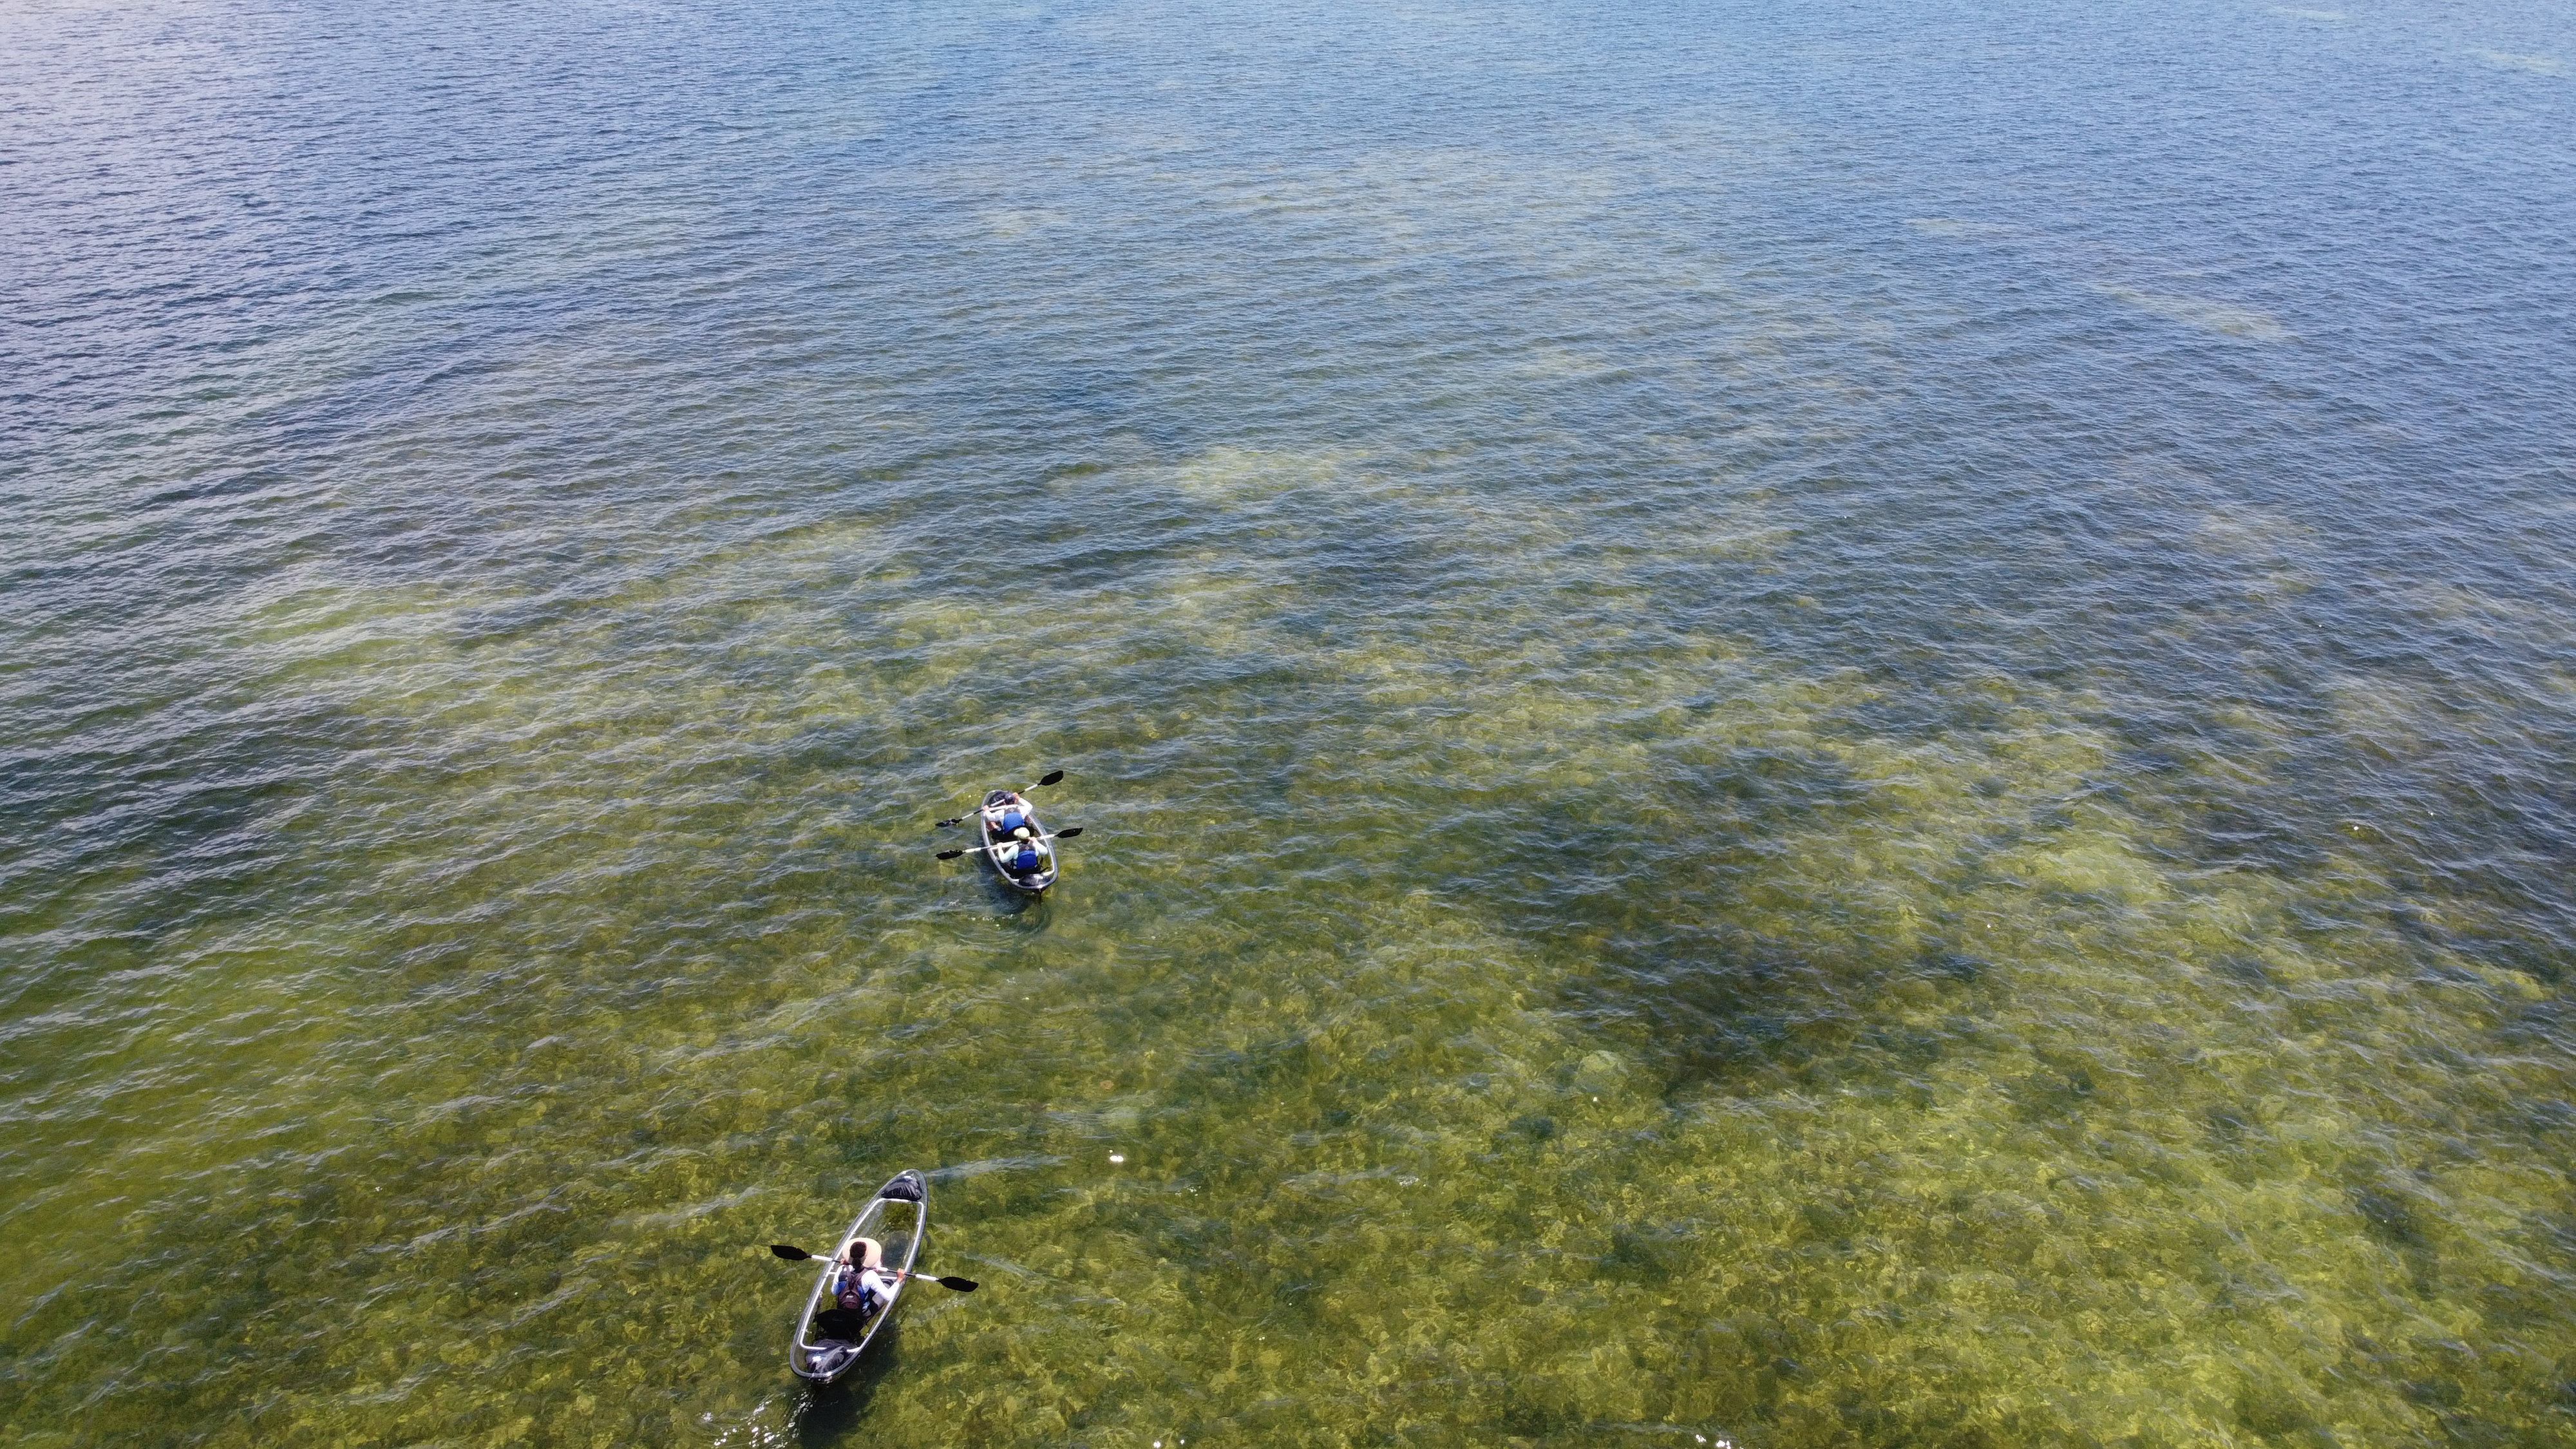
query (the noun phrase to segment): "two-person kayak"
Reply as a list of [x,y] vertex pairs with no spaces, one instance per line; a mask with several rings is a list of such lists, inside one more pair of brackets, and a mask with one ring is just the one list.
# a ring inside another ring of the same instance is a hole
[[1058,878],[1058,868],[1053,845],[1054,836],[1045,830],[1020,792],[999,788],[987,794],[977,815],[985,856],[1004,882],[1014,889],[1032,895],[1040,894]]
[[[939,829],[974,820],[979,831],[980,853],[1007,886],[1034,897],[1057,881],[1058,865],[1054,842],[1082,835],[1079,825],[1050,832],[1037,818],[1021,790],[997,789],[987,792],[978,808],[969,814],[935,822]],[[1033,789],[1062,781],[1065,772],[1056,769],[1027,788]],[[969,852],[963,847],[937,852],[940,860],[954,859]]]

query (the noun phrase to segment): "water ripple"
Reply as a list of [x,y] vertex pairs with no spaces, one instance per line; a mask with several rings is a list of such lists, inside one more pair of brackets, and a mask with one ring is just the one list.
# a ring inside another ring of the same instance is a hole
[[[2576,538],[2564,319],[2576,311],[2565,16],[2184,5],[2087,15],[1718,7],[1210,10],[1156,2],[1013,10],[23,7],[0,16],[0,250],[0,584],[11,604],[0,674],[0,1285],[0,1421],[26,1443],[1151,1442],[2543,1441],[2564,1432],[2576,1251],[2567,963],[2576,957]],[[886,1353],[841,1396],[803,1397],[776,1361],[803,1281],[761,1245],[819,1236],[902,1165],[931,1171],[937,1258],[989,1290],[912,1298]],[[976,791],[1065,767],[1048,818],[1087,828],[1040,902],[931,854]]]

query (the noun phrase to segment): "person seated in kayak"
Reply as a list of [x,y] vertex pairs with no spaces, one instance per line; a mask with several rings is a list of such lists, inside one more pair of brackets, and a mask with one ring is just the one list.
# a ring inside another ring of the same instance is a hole
[[1042,872],[1043,860],[1035,841],[1023,839],[1020,845],[1019,850],[1010,867],[1012,873],[1022,876],[1033,876]]
[[855,1238],[837,1264],[836,1305],[816,1315],[812,1323],[820,1347],[856,1346],[899,1282],[900,1276],[882,1267],[882,1246],[872,1238]]
[[1013,791],[999,804],[987,809],[1003,812],[994,817],[998,833],[1004,837],[1026,839],[1035,833],[1033,820],[1028,816],[1024,799]]
[[890,1295],[898,1276],[883,1267],[883,1247],[877,1240],[863,1236],[853,1239],[839,1260],[840,1271],[835,1291],[844,1298],[854,1291],[871,1300]]

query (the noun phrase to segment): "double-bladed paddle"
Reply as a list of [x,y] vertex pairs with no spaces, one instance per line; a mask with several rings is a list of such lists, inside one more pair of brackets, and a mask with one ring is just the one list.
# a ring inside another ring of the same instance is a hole
[[[1022,794],[1027,790],[1056,784],[1062,780],[1065,772],[1059,769],[1048,773],[1032,785],[1023,788]],[[935,828],[943,828],[961,823],[973,816],[969,815],[944,819],[935,822]]]
[[[904,1269],[898,1277],[923,1276],[951,1290],[969,1293],[977,1290],[980,1285],[976,1281],[957,1277],[926,1275]],[[775,1256],[788,1261],[815,1261],[818,1257],[792,1245],[772,1244],[769,1249]]]
[[[1083,833],[1084,827],[1077,826],[1060,831],[1035,837],[1040,840],[1052,840],[1073,838]],[[953,849],[937,853],[936,858],[942,860],[949,860],[957,858],[967,853],[966,849]]]

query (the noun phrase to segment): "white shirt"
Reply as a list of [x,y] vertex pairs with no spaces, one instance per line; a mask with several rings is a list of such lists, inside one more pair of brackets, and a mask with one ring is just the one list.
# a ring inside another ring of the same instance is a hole
[[880,1306],[891,1298],[900,1280],[896,1274],[882,1267],[851,1270],[845,1267],[840,1284],[836,1288],[835,1297],[853,1287],[862,1287],[867,1295],[872,1296],[874,1304]]

